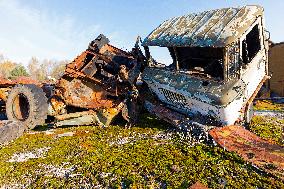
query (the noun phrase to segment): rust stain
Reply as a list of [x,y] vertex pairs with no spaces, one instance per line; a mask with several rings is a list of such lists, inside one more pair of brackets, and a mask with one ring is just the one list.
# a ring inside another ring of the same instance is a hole
[[250,162],[256,166],[270,173],[278,176],[282,179],[284,179],[284,147],[279,145],[274,144],[262,139],[253,133],[247,130],[243,126],[238,126],[232,125],[234,126],[227,126],[220,128],[216,128],[212,129],[209,133],[218,144],[224,148],[229,151],[238,153],[245,160]]

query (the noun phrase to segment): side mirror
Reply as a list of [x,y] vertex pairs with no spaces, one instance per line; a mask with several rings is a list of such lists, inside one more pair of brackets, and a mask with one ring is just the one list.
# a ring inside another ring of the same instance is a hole
[[268,30],[264,30],[265,34],[264,35],[266,41],[269,41],[271,36],[270,32]]

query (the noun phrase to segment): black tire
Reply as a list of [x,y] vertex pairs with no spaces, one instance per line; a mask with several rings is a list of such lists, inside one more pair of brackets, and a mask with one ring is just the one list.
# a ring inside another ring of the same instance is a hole
[[8,119],[8,120],[19,121],[26,127],[24,128],[32,129],[36,127],[37,125],[41,125],[45,123],[47,116],[48,109],[47,98],[45,94],[41,88],[35,85],[31,84],[26,84],[28,85],[18,85],[16,86],[11,90],[7,99],[6,106],[6,112]]
[[23,135],[24,131],[24,128],[21,122],[6,120],[4,120],[0,122],[0,145],[3,144],[5,144]]

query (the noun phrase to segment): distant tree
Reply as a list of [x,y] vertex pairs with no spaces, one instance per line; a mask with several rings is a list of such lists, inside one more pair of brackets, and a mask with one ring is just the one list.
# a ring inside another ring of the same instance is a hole
[[33,79],[41,81],[45,80],[49,77],[56,78],[54,79],[59,79],[63,73],[65,69],[65,65],[70,61],[65,60],[63,61],[59,61],[47,59],[40,61],[35,57],[32,57],[28,65],[28,71]]
[[9,78],[14,79],[20,76],[29,76],[29,75],[26,69],[23,65],[18,65],[11,71],[10,76],[11,77]]
[[39,72],[38,74],[39,66],[39,61],[36,57],[32,57],[30,61],[29,62],[28,67],[28,71],[33,79],[38,80],[38,78]]
[[11,72],[17,65],[17,64],[9,60],[2,59],[0,63],[0,76],[4,78],[9,78],[11,76]]
[[59,79],[63,74],[65,70],[66,64],[70,62],[71,61],[65,60],[64,61],[60,61],[56,62],[56,64],[53,68],[50,74],[50,76],[56,79]]

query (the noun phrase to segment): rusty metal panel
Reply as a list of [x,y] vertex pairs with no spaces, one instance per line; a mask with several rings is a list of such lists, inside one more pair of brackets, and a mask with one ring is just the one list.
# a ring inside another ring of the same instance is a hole
[[269,142],[258,137],[258,136],[241,126],[227,126],[225,127],[212,129],[209,133],[217,143],[228,151],[235,152],[241,156],[245,160],[250,162],[254,165],[266,171],[267,172],[278,176],[284,180],[284,147],[279,145],[273,144]]
[[39,86],[43,85],[38,81],[34,79],[30,78],[32,77],[21,76],[19,77],[18,77],[14,80],[13,81],[14,83],[19,84],[34,84],[38,86]]
[[97,56],[95,57],[88,63],[87,64],[82,70],[83,73],[90,77],[91,77],[95,74],[97,70],[96,63],[98,61],[98,57]]
[[263,15],[263,8],[259,6],[246,6],[239,8],[228,8],[206,11],[199,13],[195,14],[191,14],[179,17],[175,17],[164,22],[157,28],[143,41],[142,45],[145,46],[191,46],[202,47],[206,46],[219,47],[223,47],[237,40],[255,21],[258,17]]
[[113,105],[113,101],[108,99],[107,96],[109,93],[101,87],[101,86],[94,83],[80,80],[81,79],[71,78],[67,79],[61,78],[59,83],[58,84],[58,90],[57,94],[60,94],[65,101],[66,104],[71,105],[76,107],[87,108],[97,109],[100,108],[112,107]]

